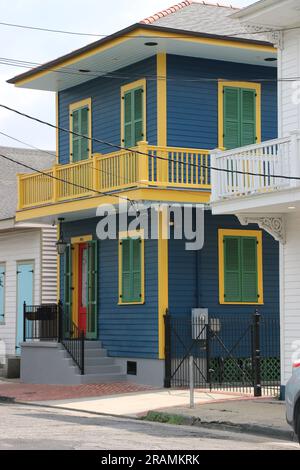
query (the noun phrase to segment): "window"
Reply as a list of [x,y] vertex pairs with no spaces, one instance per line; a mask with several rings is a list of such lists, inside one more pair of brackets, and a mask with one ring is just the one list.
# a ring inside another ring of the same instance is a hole
[[261,231],[225,230],[219,230],[219,276],[220,304],[227,304],[241,303],[250,304],[263,304],[263,299],[262,259],[262,235]]
[[146,140],[146,80],[143,79],[121,87],[121,134],[122,146],[127,147],[132,147],[136,146],[138,142]]
[[261,104],[261,88],[260,84],[239,82],[219,82],[219,147],[229,149],[249,145],[260,142],[261,138],[261,118],[260,114]]
[[5,316],[5,266],[4,264],[0,264],[0,323],[3,322],[4,322]]
[[[76,133],[81,134],[84,136],[91,137],[91,99],[87,99],[70,105],[70,130]],[[70,134],[70,161],[76,162],[88,159],[91,155],[91,151],[92,145],[91,141],[85,138],[78,135]]]
[[132,233],[120,234],[119,238],[119,304],[138,303],[144,303],[144,240],[141,232],[137,232]]

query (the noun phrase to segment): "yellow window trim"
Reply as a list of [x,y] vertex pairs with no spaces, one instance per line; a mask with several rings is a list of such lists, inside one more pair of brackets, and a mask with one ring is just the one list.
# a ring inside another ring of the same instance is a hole
[[162,211],[158,211],[158,231],[159,235],[158,240],[158,341],[158,355],[159,359],[165,359],[165,330],[164,317],[169,306],[169,283],[168,276],[169,278],[168,251],[168,238],[163,236],[166,229],[167,220]]
[[224,136],[223,138],[224,130],[224,108],[223,91],[225,87],[246,88],[250,89],[255,90],[257,95],[256,106],[256,133],[257,139],[256,143],[261,143],[261,84],[259,83],[248,82],[234,81],[224,81],[220,80],[218,83],[218,145],[220,149],[224,150]]
[[147,128],[146,119],[147,112],[146,110],[147,100],[146,91],[147,93],[146,86],[146,80],[147,79],[143,78],[127,84],[120,87],[120,93],[121,97],[120,99],[121,121],[121,145],[123,148],[125,143],[124,140],[125,136],[124,135],[124,95],[129,91],[133,90],[137,88],[143,88],[143,131],[144,137],[143,135],[142,141],[147,141],[146,132]]
[[[143,229],[139,230],[135,230],[131,231],[119,232],[118,249],[118,269],[119,273],[118,278],[118,305],[140,305],[145,303],[145,259],[144,250],[145,252],[144,245],[144,230]],[[123,239],[130,238],[134,237],[139,237],[141,240],[141,301],[137,302],[122,302],[121,298],[122,292],[122,246],[119,242]]]
[[92,235],[83,235],[85,236],[72,237],[71,240],[71,245],[79,243],[84,243],[90,241],[92,241],[93,238]]
[[[70,104],[69,107],[69,127],[70,131],[73,129],[73,119],[72,115],[74,111],[79,109],[81,108],[88,107],[89,111],[88,118],[88,135],[91,140],[92,134],[92,102],[91,98],[86,98],[88,99],[81,100]],[[73,162],[73,135],[70,133],[69,142],[70,154],[69,158],[70,162]],[[89,144],[89,154],[88,158],[92,158],[92,142],[90,139]]]
[[[219,263],[219,303],[223,305],[264,305],[263,279],[263,269],[262,246],[262,231],[258,230],[246,230],[224,229],[218,229],[218,241]],[[257,260],[258,282],[258,286],[259,302],[226,302],[224,298],[225,287],[224,284],[224,247],[223,240],[225,236],[252,237],[256,237],[258,242],[257,249]]]

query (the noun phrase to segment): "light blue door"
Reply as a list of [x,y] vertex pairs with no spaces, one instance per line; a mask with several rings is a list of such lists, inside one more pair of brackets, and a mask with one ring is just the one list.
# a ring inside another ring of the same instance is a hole
[[17,326],[16,349],[16,354],[20,354],[20,343],[23,342],[23,305],[25,301],[27,305],[33,305],[33,291],[34,269],[33,262],[21,262],[17,264]]

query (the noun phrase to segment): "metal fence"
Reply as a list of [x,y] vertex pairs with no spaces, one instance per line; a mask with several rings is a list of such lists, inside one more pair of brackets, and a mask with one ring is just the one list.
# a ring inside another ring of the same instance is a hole
[[64,307],[60,301],[58,304],[45,304],[34,306],[24,304],[23,309],[24,316],[23,331],[23,338],[24,342],[29,341],[56,341],[61,343],[80,370],[80,374],[84,374],[85,334],[72,320],[67,307]]
[[279,394],[280,382],[280,340],[279,317],[272,315],[261,316],[257,311],[252,315],[217,315],[206,320],[194,319],[190,317],[175,317],[168,313],[165,317],[165,342],[166,346],[165,357],[165,387],[188,387],[190,379],[189,374],[189,357],[193,356],[193,366],[194,386],[203,389],[232,391],[251,394],[255,396],[270,395],[274,396]]

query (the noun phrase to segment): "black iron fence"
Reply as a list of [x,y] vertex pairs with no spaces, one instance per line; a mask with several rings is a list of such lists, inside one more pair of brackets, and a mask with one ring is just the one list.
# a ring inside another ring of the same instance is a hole
[[58,341],[59,337],[59,309],[57,304],[48,304],[33,306],[29,306],[24,303],[23,308],[24,317],[23,330],[23,337],[24,341],[33,340]]
[[24,315],[23,332],[23,338],[24,342],[29,341],[56,341],[61,343],[78,367],[81,374],[84,374],[84,366],[85,334],[72,320],[71,315],[60,301],[58,304],[47,304],[35,306],[31,306],[24,304],[23,311]]
[[193,366],[194,386],[202,389],[235,391],[257,395],[278,395],[280,387],[280,340],[279,317],[272,315],[261,316],[257,311],[252,315],[218,315],[208,318],[175,317],[168,313],[165,317],[165,387],[189,387],[189,357],[193,356]]

